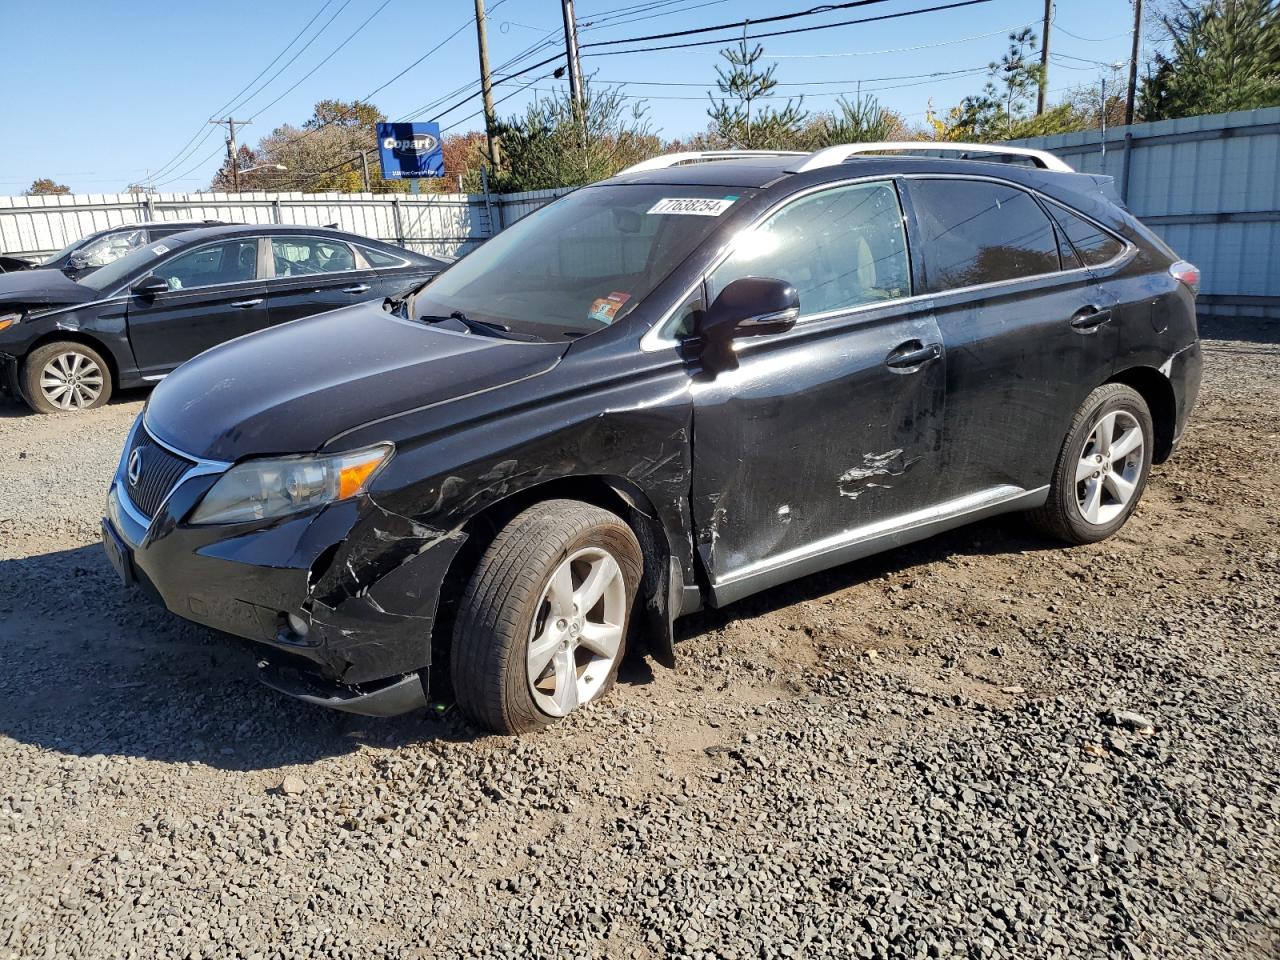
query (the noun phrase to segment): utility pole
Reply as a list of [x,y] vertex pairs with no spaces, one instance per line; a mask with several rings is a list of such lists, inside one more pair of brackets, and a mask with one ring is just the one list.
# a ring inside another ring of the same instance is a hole
[[565,36],[568,76],[572,101],[580,111],[584,106],[585,93],[583,89],[573,0],[562,0],[562,10]]
[[1044,0],[1044,14],[1041,47],[1041,73],[1037,101],[1037,116],[1042,115],[1045,109],[1047,92],[1050,48],[1050,38],[1053,0]]
[[366,150],[360,150],[360,158],[362,165],[364,192],[371,192],[370,179],[367,155]]
[[1104,74],[1101,79],[1100,143],[1101,153],[1101,160],[1105,165],[1106,149],[1106,116],[1107,110],[1106,87],[1106,77]]
[[495,136],[496,120],[494,110],[487,45],[484,0],[475,0],[475,13],[485,122],[490,164],[496,170],[500,162],[499,145]]
[[1126,104],[1125,121],[1126,125],[1131,125],[1134,121],[1136,87],[1142,25],[1142,0],[1133,0],[1134,8],[1134,20]]
[[234,191],[239,193],[239,180],[238,159],[235,132],[237,125],[243,126],[253,122],[249,120],[236,120],[229,117],[223,120],[209,120],[210,124],[224,125],[228,126],[228,135],[227,139],[228,155],[231,167]]

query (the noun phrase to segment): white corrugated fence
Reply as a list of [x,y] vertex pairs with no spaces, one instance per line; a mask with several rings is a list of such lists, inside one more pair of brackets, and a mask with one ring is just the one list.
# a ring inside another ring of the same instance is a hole
[[0,254],[38,258],[54,253],[79,238],[106,227],[148,221],[219,219],[227,222],[325,225],[399,244],[426,254],[461,255],[500,229],[566,192],[569,188],[511,194],[404,194],[288,193],[92,194],[0,197]]

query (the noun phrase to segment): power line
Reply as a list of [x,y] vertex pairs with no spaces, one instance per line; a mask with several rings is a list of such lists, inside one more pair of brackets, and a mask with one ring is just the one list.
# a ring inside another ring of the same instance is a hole
[[324,58],[280,95],[253,114],[250,118],[256,118],[290,93],[322,67],[357,35],[390,4],[391,0],[383,0],[382,4]]
[[800,54],[770,54],[770,59],[815,59],[881,55],[917,51],[962,43],[1017,31],[1031,25],[1034,21],[976,35],[924,44],[895,48],[888,48],[877,50]]
[[[289,60],[267,80],[251,93],[238,99],[233,98],[234,105],[231,109],[238,109],[254,98],[273,82],[307,50],[329,27],[349,4],[352,0],[343,0],[343,2],[333,14]],[[273,105],[294,89],[339,50],[357,33],[368,23],[367,19],[315,68],[286,90],[284,94],[272,101],[264,110]],[[154,174],[152,179],[154,186],[163,186],[185,178],[187,174],[201,167],[216,155],[216,150],[199,162],[184,174],[168,179],[157,184],[154,183]],[[187,160],[207,137],[207,133],[187,155]],[[250,120],[255,119],[264,111],[260,110],[250,116]],[[382,10],[381,6],[373,16]]]
[[[986,71],[989,65],[979,67],[905,75],[898,75],[881,77],[861,78],[859,82],[872,82],[926,78]],[[616,85],[698,87],[706,89],[710,89],[706,83],[698,82],[664,81],[606,80],[593,78],[593,83]],[[774,86],[799,86],[804,87],[838,85],[847,85],[852,81],[846,79],[785,82],[778,82]]]
[[[741,20],[728,23],[652,35],[596,42],[583,45],[583,47],[592,47],[609,46],[627,43],[674,38],[743,27],[749,21]],[[801,11],[750,20],[749,22],[757,25],[790,20],[802,17],[823,14],[839,10],[855,8],[887,2],[889,0],[848,0],[843,3],[820,6]]]
[[681,0],[664,0],[664,2],[652,5],[644,9],[658,12],[646,12],[642,15],[621,19],[617,17],[610,17],[580,21],[580,27],[583,31],[610,28],[670,15],[671,11],[664,9],[659,9],[675,5],[679,5],[681,13],[728,2],[728,0],[708,0],[695,4],[683,4]]
[[[906,88],[930,84],[941,78],[956,78],[962,76],[973,76],[985,73],[989,70],[989,65],[960,70],[914,75],[913,82],[872,87],[861,86],[851,89],[829,91],[801,91],[805,97],[850,96]],[[631,94],[619,93],[624,99],[641,100],[661,100],[706,101],[704,96],[645,94]],[[792,92],[785,94],[764,94],[758,99],[769,99],[795,96]],[[859,82],[866,84],[895,78],[870,78]],[[552,93],[554,90],[539,90],[540,93]],[[848,84],[848,80],[838,82]]]
[[606,56],[679,49],[728,43],[741,39],[747,40],[797,34],[851,25],[884,21],[966,7],[992,2],[989,0],[958,0],[958,2],[911,10],[814,26],[735,37],[630,49],[626,50],[604,51],[597,53],[584,53],[583,56]]
[[[212,112],[216,115],[225,111],[247,90],[270,69],[297,42],[334,0],[325,0],[321,7],[267,65],[260,73],[247,83],[229,100]],[[189,155],[188,150],[200,135],[202,129],[205,134],[204,141],[211,132],[206,124],[202,126],[175,155],[147,179],[151,180],[166,172],[181,161],[184,155]]]

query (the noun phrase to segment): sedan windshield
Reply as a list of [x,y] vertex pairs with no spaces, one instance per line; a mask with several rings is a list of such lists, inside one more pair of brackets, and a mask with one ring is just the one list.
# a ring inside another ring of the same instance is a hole
[[456,263],[417,293],[413,300],[414,318],[447,318],[455,314],[546,338],[587,334],[618,322],[648,296],[714,229],[722,217],[753,191],[724,187],[640,184],[586,187],[527,216]]

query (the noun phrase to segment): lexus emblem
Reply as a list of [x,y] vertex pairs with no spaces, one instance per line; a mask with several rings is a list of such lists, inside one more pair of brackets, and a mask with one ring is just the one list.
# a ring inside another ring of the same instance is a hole
[[142,460],[142,456],[141,449],[135,449],[128,459],[126,471],[130,486],[136,486],[140,477]]

